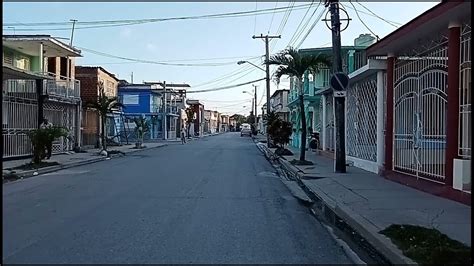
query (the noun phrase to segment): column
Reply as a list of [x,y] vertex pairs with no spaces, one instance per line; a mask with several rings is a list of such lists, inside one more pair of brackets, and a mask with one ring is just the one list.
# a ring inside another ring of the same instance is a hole
[[321,98],[323,107],[322,110],[322,116],[321,135],[321,139],[320,139],[322,150],[326,150],[326,137],[327,139],[326,132],[326,126],[327,122],[326,117],[326,95],[323,94]]
[[42,75],[45,71],[44,70],[44,49],[42,41],[40,44],[39,59],[39,67],[40,67],[39,71]]
[[456,22],[451,22],[449,25],[448,48],[448,76],[447,99],[447,108],[446,112],[447,116],[446,148],[445,163],[445,186],[453,186],[453,163],[458,154],[458,142],[459,120],[459,83],[460,45],[460,24]]
[[377,114],[376,129],[376,146],[377,156],[376,160],[378,168],[378,173],[381,174],[383,170],[384,154],[384,86],[384,71],[377,71],[377,105],[376,110]]
[[384,138],[385,144],[385,163],[384,170],[389,171],[393,170],[393,123],[394,101],[394,71],[395,57],[393,54],[389,54],[387,60],[387,74],[386,109],[385,140]]

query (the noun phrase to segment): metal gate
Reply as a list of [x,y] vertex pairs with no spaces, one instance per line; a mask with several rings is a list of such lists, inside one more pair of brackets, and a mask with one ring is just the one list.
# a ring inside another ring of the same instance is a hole
[[7,158],[19,156],[30,155],[32,151],[32,147],[31,142],[26,132],[38,128],[38,105],[35,80],[3,80],[2,97],[2,127],[3,149],[3,158]]
[[460,48],[460,60],[461,58],[460,67],[460,94],[459,127],[459,146],[458,153],[461,158],[467,159],[471,159],[471,151],[472,137],[471,124],[472,126],[471,118],[471,77],[471,24],[463,24],[462,30]]
[[334,106],[333,102],[334,98],[332,94],[327,94],[329,95],[325,95],[326,99],[326,125],[324,125],[325,135],[325,144],[326,150],[333,151],[335,150],[335,134],[334,130],[335,126],[334,121]]
[[445,179],[446,114],[447,96],[446,92],[448,80],[447,75],[447,37],[419,54],[409,57],[396,59],[394,73],[394,139],[393,170],[439,183],[444,183]]
[[44,117],[48,119],[55,126],[59,126],[67,128],[69,131],[69,137],[62,137],[57,140],[53,142],[52,153],[59,153],[69,151],[74,148],[74,140],[76,140],[76,115],[77,106],[72,104],[56,102],[54,101],[49,101],[44,103]]

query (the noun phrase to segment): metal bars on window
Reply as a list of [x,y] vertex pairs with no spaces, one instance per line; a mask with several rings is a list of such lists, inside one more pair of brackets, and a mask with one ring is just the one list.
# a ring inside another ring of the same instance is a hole
[[377,75],[376,73],[364,79],[351,84],[347,91],[347,120],[346,131],[347,141],[346,139],[347,155],[369,161],[377,162],[377,149],[376,145],[377,139],[377,124]]

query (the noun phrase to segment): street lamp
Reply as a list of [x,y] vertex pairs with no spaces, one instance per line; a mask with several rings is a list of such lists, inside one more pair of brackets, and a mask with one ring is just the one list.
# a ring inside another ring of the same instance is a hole
[[265,72],[266,71],[262,68],[248,61],[238,61],[237,64],[240,65],[246,63],[247,63]]

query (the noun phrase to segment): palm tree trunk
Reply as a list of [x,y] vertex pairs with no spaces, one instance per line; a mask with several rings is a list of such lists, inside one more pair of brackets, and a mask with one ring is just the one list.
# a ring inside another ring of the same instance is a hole
[[305,161],[306,141],[307,134],[306,121],[304,105],[304,92],[303,83],[302,83],[300,78],[298,78],[298,86],[300,86],[300,92],[299,99],[301,118],[301,128],[302,126],[301,134],[301,138],[300,157],[300,161]]

